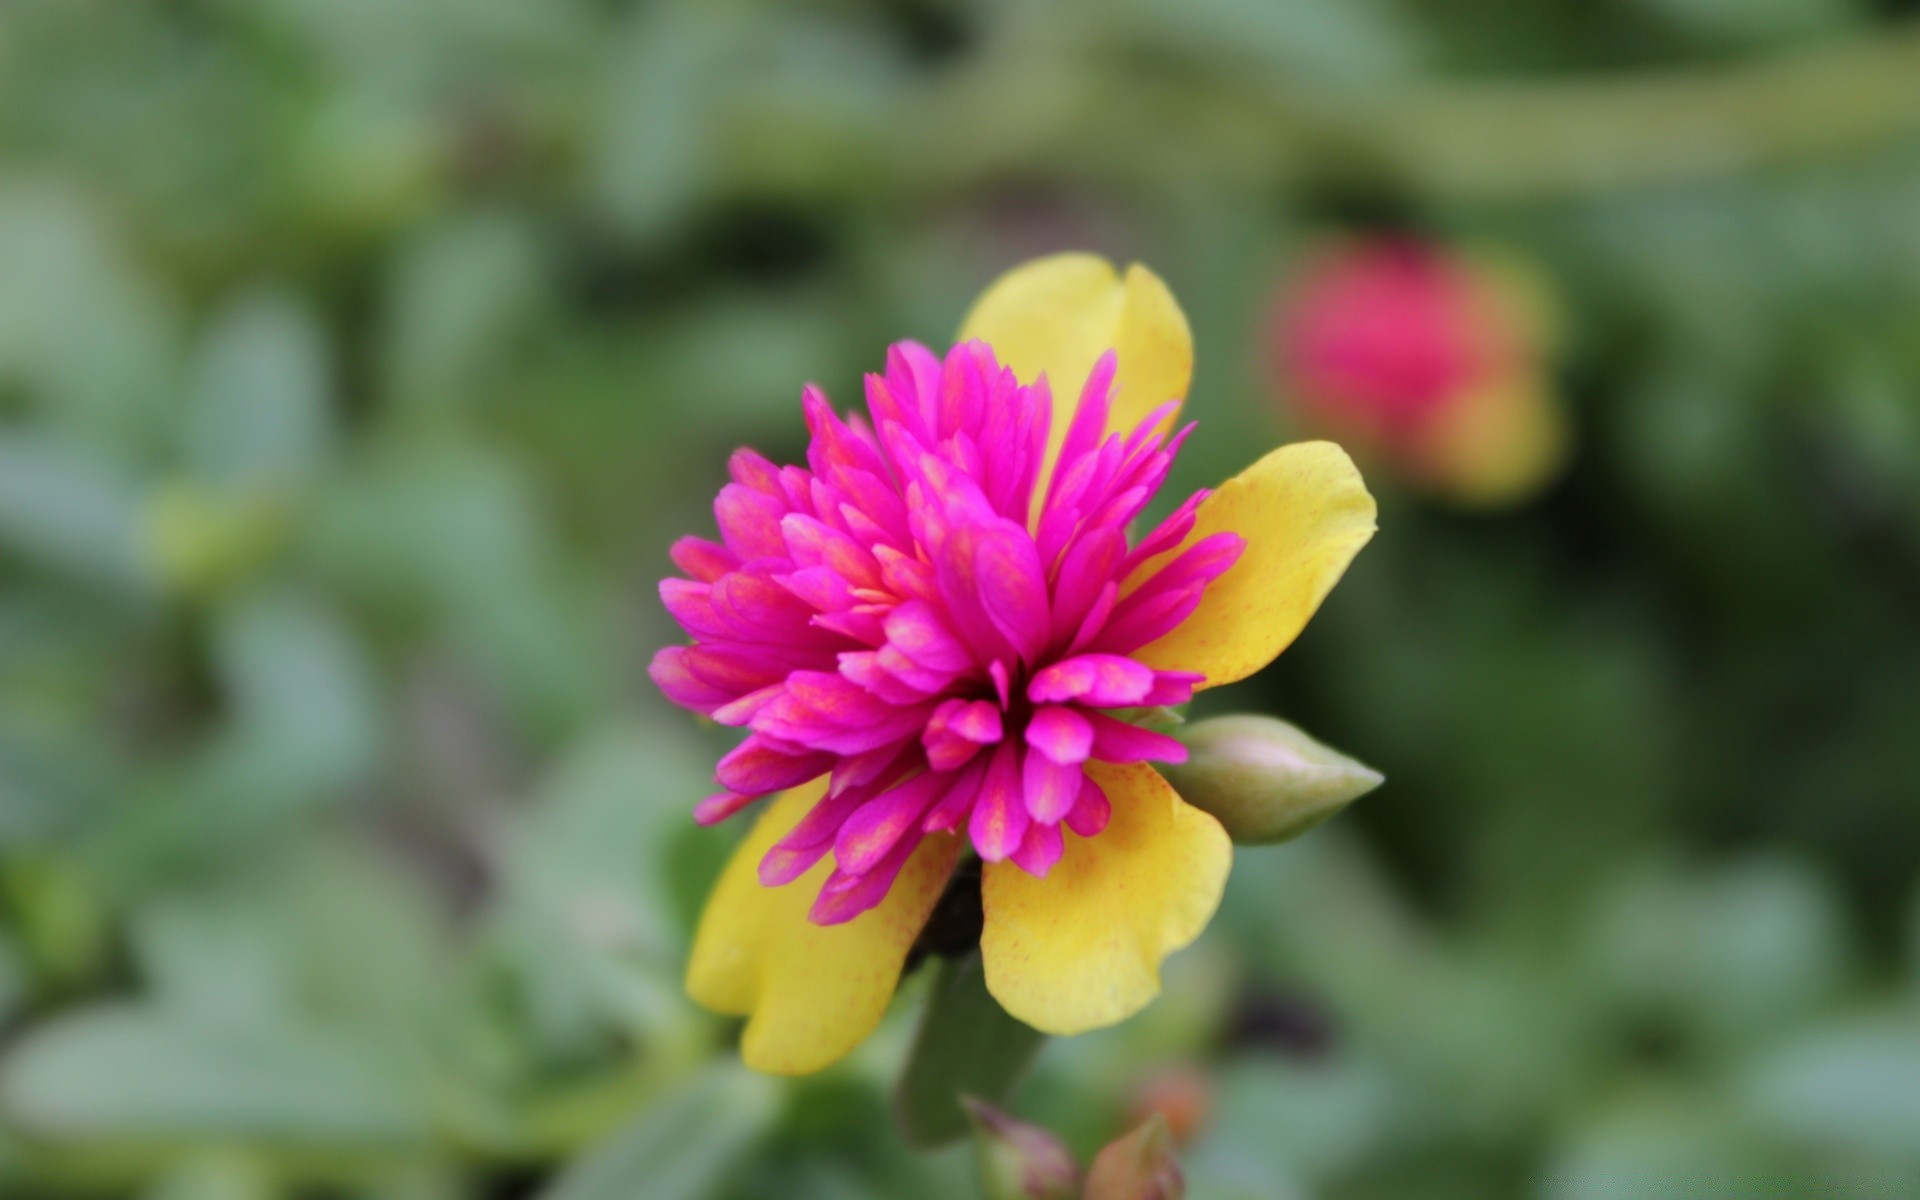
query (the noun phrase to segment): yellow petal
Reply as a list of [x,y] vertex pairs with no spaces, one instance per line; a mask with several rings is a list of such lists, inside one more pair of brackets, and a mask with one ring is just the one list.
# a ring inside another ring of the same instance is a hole
[[984,339],[1024,383],[1045,372],[1055,401],[1048,460],[1058,451],[1084,383],[1097,359],[1109,349],[1117,351],[1116,390],[1108,428],[1128,431],[1161,403],[1185,398],[1192,369],[1192,341],[1186,318],[1163,281],[1142,265],[1129,265],[1123,278],[1107,260],[1091,254],[1065,253],[1034,260],[1010,270],[986,289],[963,322],[960,340]]
[[709,897],[697,929],[686,977],[688,995],[711,1010],[748,1017],[741,1053],[748,1066],[769,1073],[797,1076],[824,1068],[854,1049],[877,1026],[896,988],[904,960],[945,885],[961,846],[950,834],[930,836],[915,852],[881,904],[844,924],[827,927],[811,924],[806,915],[832,866],[831,853],[804,876],[780,888],[760,884],[757,867],[766,850],[793,828],[824,792],[823,781],[791,790],[777,799],[738,848]]
[[1165,957],[1195,940],[1218,907],[1231,864],[1231,841],[1215,818],[1185,803],[1156,771],[1146,765],[1088,764],[1088,772],[1109,796],[1113,814],[1106,829],[1087,840],[1067,832],[1065,854],[1044,879],[1034,878],[1010,862],[986,864],[982,875],[984,919],[981,947],[988,990],[1010,1014],[1044,1033],[1071,1035],[1117,1023],[1143,1008],[1160,991],[1159,966]]
[[[1133,656],[1151,667],[1203,672],[1208,688],[1240,680],[1265,666],[1293,641],[1375,528],[1376,506],[1353,463],[1342,449],[1331,442],[1309,442],[1280,447],[1219,488],[1200,506],[1189,542],[1228,529],[1246,538],[1246,549],[1232,568],[1208,586],[1197,610],[1181,625]],[[1133,578],[1136,582],[1171,555],[1148,564]]]

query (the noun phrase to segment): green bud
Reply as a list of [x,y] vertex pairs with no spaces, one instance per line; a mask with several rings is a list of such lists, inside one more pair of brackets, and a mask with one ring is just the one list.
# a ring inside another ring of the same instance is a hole
[[1088,1174],[1084,1200],[1182,1200],[1185,1194],[1184,1180],[1174,1155],[1174,1142],[1166,1120],[1156,1113],[1127,1135],[1103,1148],[1095,1158]]
[[972,1097],[961,1097],[972,1124],[982,1191],[987,1200],[1071,1200],[1078,1195],[1080,1176],[1079,1166],[1062,1140],[1041,1127],[1018,1120]]
[[1285,721],[1255,714],[1237,714],[1203,720],[1184,727],[1179,736],[1191,751],[1187,763],[1161,768],[1166,778],[1185,800],[1217,818],[1237,844],[1259,844],[1283,842],[1308,831],[1383,782],[1382,774],[1323,745]]

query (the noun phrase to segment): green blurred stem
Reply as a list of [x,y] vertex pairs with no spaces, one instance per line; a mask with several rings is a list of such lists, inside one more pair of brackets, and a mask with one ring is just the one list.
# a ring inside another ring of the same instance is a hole
[[939,960],[919,1029],[896,1089],[894,1109],[897,1122],[910,1143],[922,1147],[935,1147],[963,1136],[971,1128],[960,1098],[968,1096],[996,1105],[1002,1104],[1027,1070],[1046,1037],[1005,1012],[987,990],[980,955],[971,952],[962,958]]
[[1176,161],[1202,184],[1263,186],[1314,179],[1397,185],[1444,200],[1509,199],[1585,194],[1652,184],[1720,177],[1864,148],[1920,134],[1920,24],[1908,23],[1876,36],[1746,63],[1629,72],[1583,79],[1418,83],[1313,90],[1227,76],[1170,80],[1095,68],[1039,71],[1022,57],[988,57],[929,96],[928,128],[941,132],[913,143],[926,157],[902,165],[940,187],[1043,163],[1085,163],[1104,175],[1149,179]]

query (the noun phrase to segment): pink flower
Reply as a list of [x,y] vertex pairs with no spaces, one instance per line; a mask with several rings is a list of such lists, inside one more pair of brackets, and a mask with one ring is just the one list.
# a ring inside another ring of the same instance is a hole
[[788,1075],[815,1071],[848,1053],[877,1025],[968,844],[978,852],[979,954],[986,989],[1008,1014],[1042,1032],[1066,1036],[1123,1021],[1159,993],[1161,962],[1199,936],[1218,905],[1232,862],[1232,840],[1219,819],[1183,799],[1157,767],[1186,757],[1181,744],[1140,724],[1133,714],[1256,673],[1291,643],[1374,530],[1375,503],[1345,452],[1325,442],[1279,446],[1137,539],[1126,531],[1160,488],[1182,436],[1166,436],[1193,369],[1190,329],[1170,291],[1150,270],[1064,253],[1016,266],[980,296],[945,360],[911,343],[894,347],[885,374],[869,378],[867,416],[841,419],[813,388],[803,398],[812,437],[808,466],[781,468],[742,450],[716,505],[721,541],[682,540],[673,552],[686,577],[663,584],[665,602],[695,640],[657,655],[652,673],[672,699],[748,733],[717,770],[723,790],[698,806],[699,820],[715,822],[776,791],[717,879],[696,928],[686,972],[687,993],[706,1008],[746,1017],[740,1052],[750,1067]]
[[817,925],[842,923],[877,905],[926,835],[961,830],[982,859],[1045,877],[1063,853],[1063,827],[1090,839],[1106,827],[1111,805],[1085,764],[1184,761],[1183,745],[1136,722],[1133,710],[1188,702],[1201,673],[1151,668],[1132,655],[1182,624],[1246,545],[1239,533],[1218,532],[1186,544],[1203,491],[1136,540],[1124,531],[1155,497],[1188,430],[1163,435],[1178,403],[1157,408],[1129,432],[1107,434],[1115,360],[1109,351],[1089,374],[1049,474],[1047,457],[1053,404],[1045,378],[1023,383],[977,340],[939,357],[914,342],[893,346],[884,375],[867,376],[867,416],[839,417],[816,387],[802,396],[811,438],[807,467],[779,467],[748,449],[737,452],[715,506],[721,542],[684,538],[672,551],[685,576],[662,583],[662,600],[693,641],[658,653],[650,674],[674,702],[750,733],[716,768],[720,791],[698,805],[696,819],[712,824],[767,796],[828,773],[826,795],[759,860],[765,886],[791,883],[832,851],[834,864],[809,913]]
[[1524,272],[1471,258],[1440,244],[1404,237],[1385,236],[1330,245],[1306,261],[1279,302],[1272,331],[1276,366],[1285,398],[1304,422],[1394,466],[1409,482],[1463,503],[1495,505],[1523,499],[1551,480],[1565,460],[1567,435],[1545,363],[1547,306]]

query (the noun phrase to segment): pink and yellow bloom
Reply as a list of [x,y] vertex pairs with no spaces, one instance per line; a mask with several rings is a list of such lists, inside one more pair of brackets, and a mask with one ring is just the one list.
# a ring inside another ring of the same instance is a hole
[[1307,259],[1276,307],[1272,337],[1282,396],[1304,423],[1387,465],[1415,486],[1468,506],[1497,506],[1523,500],[1553,479],[1566,459],[1568,434],[1548,365],[1550,319],[1543,289],[1513,264],[1466,255],[1439,244],[1400,235],[1336,242]]
[[693,642],[660,651],[651,674],[672,700],[748,734],[717,766],[718,792],[697,806],[697,820],[717,822],[764,798],[771,801],[723,874],[700,921],[686,979],[690,995],[712,1009],[749,1017],[742,1049],[748,1064],[781,1074],[818,1070],[856,1046],[881,1019],[907,954],[964,853],[981,858],[982,957],[989,990],[1009,1013],[1045,1033],[1072,1034],[1122,1021],[1157,994],[1159,962],[1197,937],[1219,903],[1232,848],[1218,820],[1184,802],[1150,764],[1184,760],[1185,747],[1134,717],[1259,670],[1290,643],[1374,529],[1374,504],[1345,453],[1327,442],[1281,447],[1217,490],[1195,494],[1144,534],[1128,528],[1156,495],[1188,430],[1172,431],[1192,366],[1187,323],[1162,282],[1138,265],[1122,276],[1097,257],[1064,254],[1021,266],[988,289],[945,356],[902,342],[867,381],[866,414],[840,417],[816,388],[802,394],[811,439],[807,466],[779,466],[743,449],[715,505],[720,540],[682,539],[661,595]]

